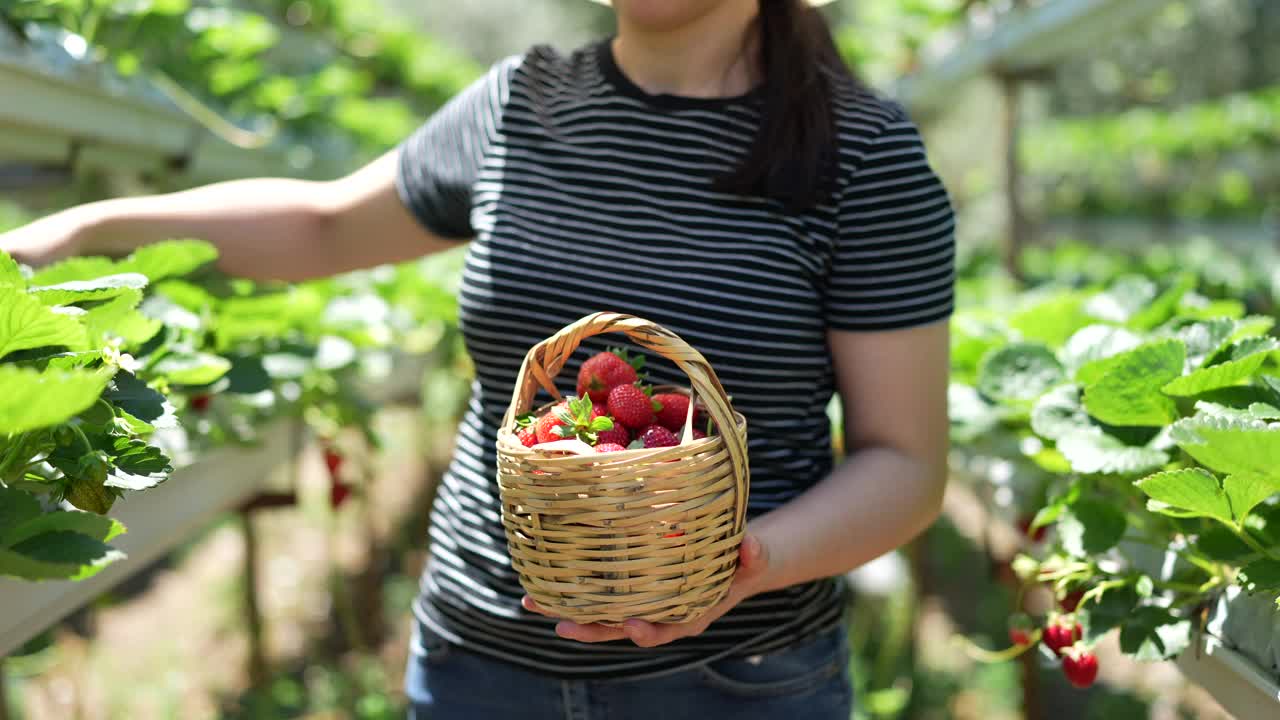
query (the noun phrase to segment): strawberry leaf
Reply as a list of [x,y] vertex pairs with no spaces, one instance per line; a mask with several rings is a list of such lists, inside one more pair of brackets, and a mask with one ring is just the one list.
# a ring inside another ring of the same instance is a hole
[[63,305],[112,298],[131,290],[140,290],[148,285],[147,276],[135,273],[124,273],[87,280],[74,280],[55,285],[31,286],[28,291],[44,305]]
[[1163,393],[1176,396],[1193,396],[1212,390],[1234,386],[1256,375],[1264,363],[1276,349],[1280,348],[1280,342],[1270,338],[1249,338],[1232,349],[1232,360],[1200,368],[1187,375],[1176,378],[1163,387]]
[[982,394],[998,402],[1010,405],[1028,407],[1040,397],[1065,379],[1064,369],[1050,350],[1043,345],[1024,343],[1013,343],[990,352],[980,361],[978,375],[978,388]]
[[109,564],[125,557],[123,553],[108,546],[103,542],[78,532],[56,531],[38,535],[6,549],[0,549],[0,574],[8,574],[27,579],[82,579],[92,576]]
[[210,384],[225,375],[230,370],[231,362],[222,357],[204,352],[184,352],[167,355],[150,368],[153,373],[166,379],[172,384],[198,386]]
[[1280,482],[1280,424],[1269,424],[1259,421],[1241,421],[1202,413],[1197,416],[1180,421],[1173,426],[1171,436],[1183,450],[1200,463],[1219,473],[1266,478],[1270,482]]
[[1280,562],[1273,559],[1263,559],[1253,562],[1241,569],[1240,574],[1240,582],[1246,590],[1251,593],[1265,592],[1272,593],[1280,592]]
[[1068,461],[1076,472],[1091,474],[1105,474],[1134,475],[1154,471],[1169,462],[1169,456],[1157,448],[1128,445],[1097,427],[1092,427],[1084,429],[1071,431],[1058,438],[1056,445],[1058,449]]
[[1120,640],[1121,649],[1139,661],[1152,662],[1162,661],[1175,657],[1191,644],[1191,622],[1174,615],[1164,608],[1152,606],[1142,606],[1131,613],[1121,627]]
[[1124,513],[1114,505],[1099,501],[1087,499],[1082,499],[1070,504],[1058,520],[1057,528],[1064,549],[1073,556],[1083,557],[1105,553],[1117,544],[1123,536],[1127,525]]
[[14,259],[7,253],[0,249],[0,286],[11,286],[21,290],[26,288],[26,281],[21,270]]
[[143,246],[117,265],[116,272],[130,272],[142,274],[154,281],[186,275],[218,258],[218,251],[212,244],[203,241],[187,239],[188,240],[170,240]]
[[0,366],[0,434],[22,432],[55,425],[66,421],[92,406],[101,395],[115,370],[109,369],[89,371],[81,370],[48,370],[41,372],[9,366]]
[[607,431],[613,429],[614,423],[612,419],[606,416],[600,416],[591,421],[590,427],[590,431],[595,432]]
[[47,347],[66,347],[73,350],[86,349],[87,339],[84,328],[78,320],[72,317],[61,315],[42,305],[39,300],[10,286],[0,286],[0,358],[16,351]]
[[1106,370],[1099,378],[1085,385],[1083,401],[1085,408],[1091,416],[1107,424],[1118,426],[1162,426],[1178,418],[1177,406],[1172,399],[1162,394],[1161,388],[1182,373],[1185,360],[1185,346],[1178,340],[1166,340],[1148,344],[1106,360]]

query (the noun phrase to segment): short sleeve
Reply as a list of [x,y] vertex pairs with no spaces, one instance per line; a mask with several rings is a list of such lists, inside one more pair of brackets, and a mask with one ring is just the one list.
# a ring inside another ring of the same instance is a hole
[[512,57],[498,63],[438,110],[399,147],[396,184],[400,199],[427,230],[442,237],[463,240],[475,235],[470,221],[473,187],[500,132],[502,114],[509,99],[511,78],[522,58]]
[[875,137],[864,141],[849,178],[840,191],[837,236],[824,296],[824,315],[829,329],[860,331],[890,330],[926,324],[949,317],[954,307],[955,217],[948,192],[930,165],[919,130],[900,107],[890,105],[890,119]]

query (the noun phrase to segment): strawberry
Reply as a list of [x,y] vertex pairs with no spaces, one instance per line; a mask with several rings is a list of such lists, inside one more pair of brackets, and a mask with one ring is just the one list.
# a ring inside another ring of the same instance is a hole
[[332,508],[339,508],[350,496],[352,487],[338,480],[334,480],[331,485],[330,490],[330,504]]
[[1064,612],[1070,613],[1074,613],[1077,609],[1085,593],[1083,590],[1077,590],[1068,593],[1059,601],[1059,605]]
[[555,406],[545,414],[536,420],[535,429],[536,438],[538,443],[544,443],[562,439],[564,438],[553,433],[554,429],[558,426],[566,424],[561,419],[557,413],[558,410],[567,410],[568,406],[568,401],[564,401]]
[[595,446],[595,450],[597,453],[618,452],[628,449],[623,445],[615,443],[605,443],[603,442]]
[[202,413],[206,412],[211,401],[210,395],[206,394],[199,394],[191,397],[190,400],[190,406],[195,412]]
[[[539,442],[545,442],[573,438],[577,438],[589,444],[595,444],[597,440],[597,433],[613,429],[614,421],[605,414],[597,412],[589,396],[572,397],[554,407],[549,413],[538,420],[537,433]],[[544,435],[550,439],[543,440]]]
[[331,477],[335,477],[339,472],[342,466],[344,459],[342,455],[332,448],[327,447],[324,451],[324,460]]
[[1037,544],[1043,541],[1046,535],[1048,528],[1047,526],[1041,526],[1032,531],[1031,526],[1034,518],[1028,516],[1024,516],[1018,520],[1018,526],[1022,533],[1026,537],[1032,542]]
[[616,386],[633,384],[639,379],[636,367],[624,357],[625,353],[612,350],[596,354],[583,363],[578,374],[577,391],[578,396],[588,396],[597,403],[605,402],[609,393]]
[[663,538],[674,538],[681,537],[685,535],[685,531],[678,531],[674,532],[663,534]]
[[707,433],[695,427],[696,428],[692,428],[692,435],[693,439],[702,439],[707,437]]
[[1098,661],[1096,655],[1092,652],[1082,643],[1076,643],[1063,650],[1062,669],[1069,683],[1077,688],[1084,689],[1090,687],[1096,679],[1098,672]]
[[638,437],[646,448],[671,447],[679,444],[679,440],[676,435],[666,428],[660,425],[654,424],[644,429],[639,433]]
[[614,423],[613,427],[608,430],[600,431],[596,433],[598,444],[604,444],[613,443],[624,447],[630,443],[631,439],[630,433],[625,426],[620,423]]
[[1043,643],[1056,654],[1061,655],[1064,649],[1070,647],[1082,638],[1082,628],[1072,615],[1061,615],[1053,614],[1043,632]]
[[610,391],[608,397],[608,404],[609,414],[623,425],[632,430],[642,429],[652,424],[655,419],[652,400],[636,385],[619,385]]
[[1031,645],[1034,630],[1034,626],[1030,618],[1026,615],[1022,613],[1018,613],[1010,617],[1009,622],[1009,638],[1012,644],[1018,647],[1023,647]]
[[660,393],[653,396],[653,400],[661,406],[657,411],[657,422],[671,431],[679,431],[685,423],[690,401],[690,397],[677,393]]
[[517,437],[521,442],[524,447],[531,447],[538,444],[537,432],[536,428],[529,426],[517,428],[516,433]]

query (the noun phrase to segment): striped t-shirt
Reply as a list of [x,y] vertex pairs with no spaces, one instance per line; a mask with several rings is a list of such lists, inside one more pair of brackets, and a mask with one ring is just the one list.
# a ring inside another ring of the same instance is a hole
[[[432,511],[429,560],[414,613],[432,631],[471,650],[564,678],[616,677],[669,670],[720,654],[755,654],[785,646],[841,622],[845,596],[840,579],[813,582],[748,599],[698,637],[647,650],[628,642],[585,644],[556,637],[552,620],[521,609],[522,587],[510,566],[495,476],[495,440],[524,355],[532,345],[588,313],[605,309],[644,317],[672,330],[706,356],[748,424],[751,517],[792,500],[830,472],[833,462],[827,407],[834,390],[827,331],[882,331],[946,319],[953,307],[953,207],[928,162],[918,131],[899,106],[843,79],[836,84],[839,173],[830,201],[798,213],[773,200],[717,193],[715,179],[738,165],[752,143],[760,112],[757,95],[712,99],[648,94],[619,71],[607,41],[564,55],[543,47],[500,63],[440,110],[401,146],[398,187],[402,200],[424,226],[437,235],[469,241],[460,293],[460,327],[476,371],[472,394]],[[572,394],[580,361],[626,337],[608,334],[589,339],[558,378],[563,393]],[[688,385],[672,364],[653,356],[645,358],[651,383]]]

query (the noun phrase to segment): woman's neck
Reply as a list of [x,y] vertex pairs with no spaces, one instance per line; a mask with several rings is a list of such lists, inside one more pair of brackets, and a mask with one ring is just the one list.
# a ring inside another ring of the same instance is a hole
[[755,23],[758,12],[758,0],[725,0],[706,13],[674,28],[653,29],[630,23],[620,15],[618,19],[618,32],[613,41],[612,49],[616,63],[631,81],[649,93],[705,98],[738,96],[749,92],[760,79]]

